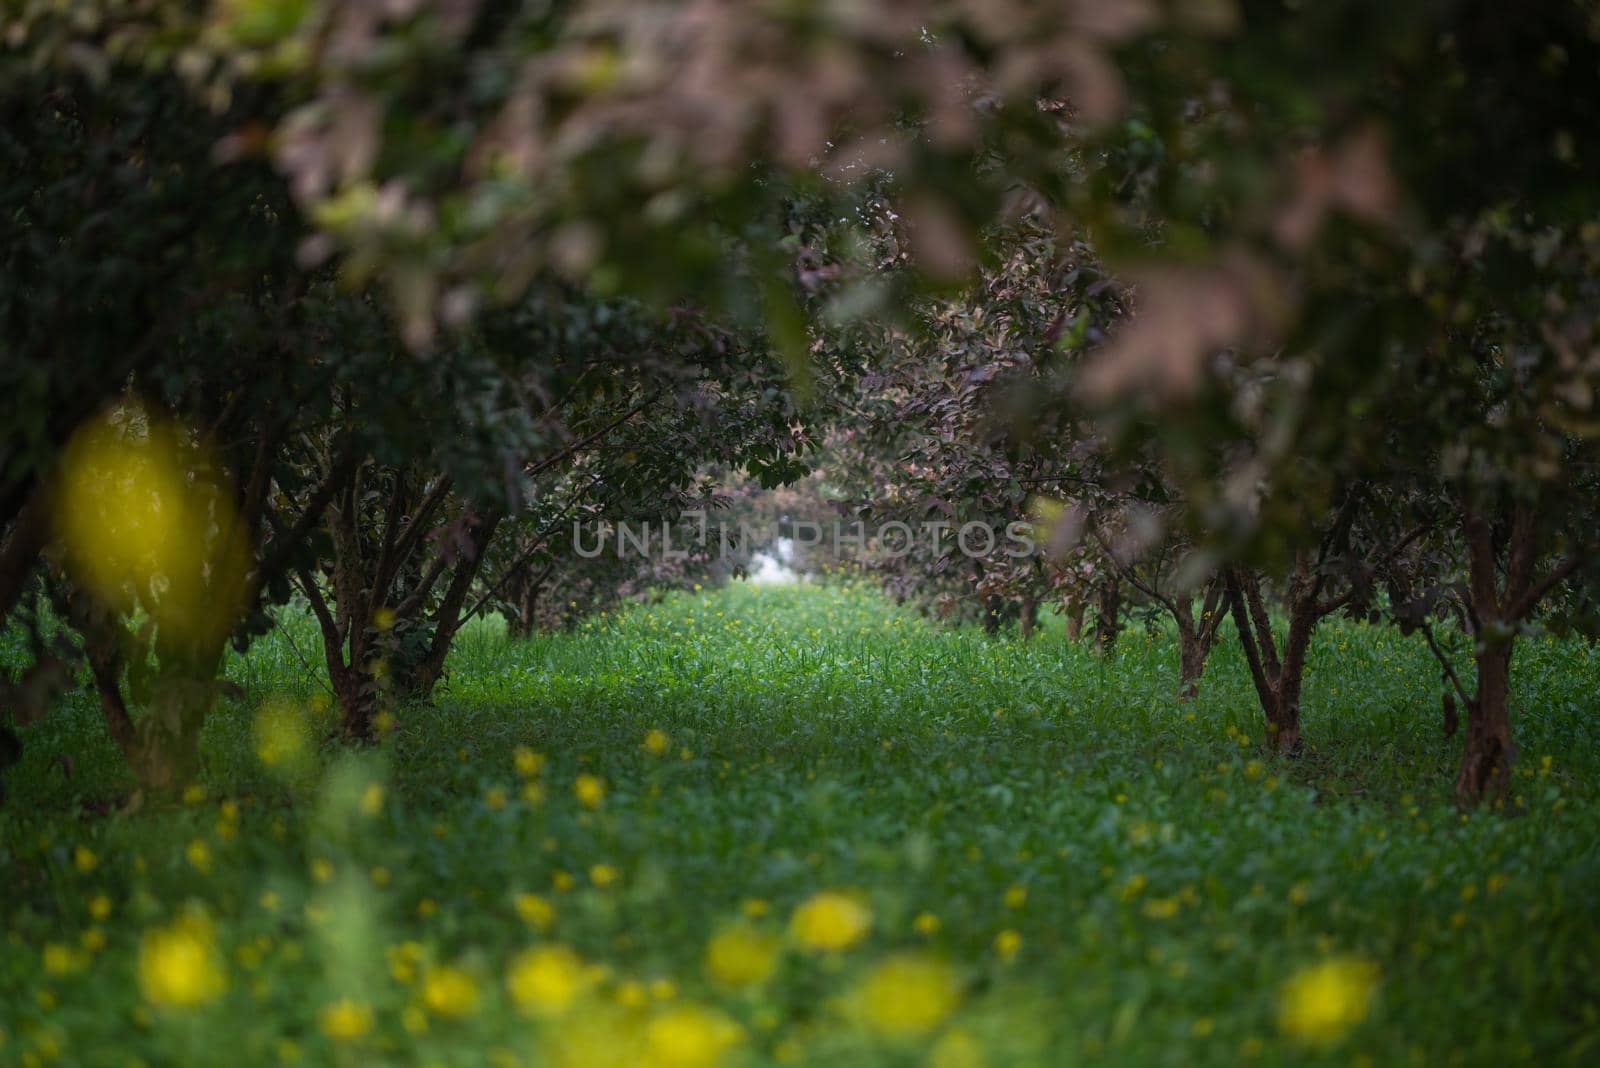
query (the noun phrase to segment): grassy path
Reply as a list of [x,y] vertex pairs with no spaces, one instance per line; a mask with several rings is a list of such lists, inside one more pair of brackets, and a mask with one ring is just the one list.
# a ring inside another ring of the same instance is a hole
[[[1198,702],[1173,701],[1175,653],[1163,636],[1131,632],[1108,663],[1048,632],[1031,644],[935,630],[865,590],[738,587],[699,598],[678,596],[569,633],[510,644],[487,624],[463,637],[437,708],[395,710],[394,733],[371,753],[319,750],[319,684],[299,659],[315,648],[308,628],[291,624],[230,669],[249,697],[208,727],[206,784],[180,809],[129,817],[83,815],[80,807],[116,797],[127,785],[89,705],[76,703],[34,732],[8,808],[0,811],[0,1064],[565,1064],[709,1068],[719,1065],[1051,1065],[1591,1063],[1600,1053],[1600,823],[1597,807],[1595,654],[1581,645],[1539,640],[1518,655],[1521,814],[1459,817],[1446,805],[1454,745],[1438,736],[1436,675],[1421,648],[1342,622],[1319,637],[1308,678],[1307,758],[1291,766],[1266,758],[1241,663],[1221,649]],[[70,780],[48,758],[52,748],[78,753]]]

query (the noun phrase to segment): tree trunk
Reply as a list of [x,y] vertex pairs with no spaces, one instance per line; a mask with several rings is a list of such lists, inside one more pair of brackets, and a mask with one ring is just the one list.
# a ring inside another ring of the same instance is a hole
[[1176,616],[1179,641],[1180,665],[1179,675],[1181,700],[1188,700],[1197,696],[1206,660],[1207,649],[1200,632],[1182,613]]
[[1291,618],[1275,690],[1275,706],[1268,715],[1267,729],[1268,739],[1281,753],[1295,755],[1300,752],[1300,699],[1307,653],[1316,619],[1314,602],[1298,595],[1291,604]]
[[1037,598],[1031,596],[1023,597],[1020,610],[1019,621],[1020,636],[1024,642],[1031,640],[1035,629],[1037,617]]
[[1476,694],[1468,709],[1465,745],[1456,790],[1457,803],[1464,807],[1471,807],[1486,797],[1499,798],[1505,796],[1516,751],[1511,739],[1508,704],[1512,642],[1486,643],[1475,655],[1477,670]]
[[1324,613],[1316,601],[1316,587],[1300,562],[1290,585],[1290,622],[1281,661],[1257,577],[1249,572],[1229,571],[1226,576],[1228,600],[1262,710],[1269,744],[1285,755],[1298,755],[1301,745],[1299,705],[1305,660],[1315,623]]
[[1104,582],[1097,591],[1097,613],[1095,625],[1095,649],[1101,656],[1109,656],[1113,651],[1121,626],[1120,614],[1121,600],[1121,584],[1113,578]]
[[1082,639],[1086,608],[1083,600],[1075,600],[1069,603],[1066,615],[1066,623],[1068,639],[1073,642],[1077,642]]
[[[1542,590],[1533,589],[1537,544],[1533,511],[1526,503],[1517,503],[1502,520],[1503,540],[1496,537],[1495,527],[1481,512],[1464,504],[1461,510],[1461,528],[1467,549],[1469,597],[1475,647],[1474,656],[1477,675],[1475,691],[1466,703],[1467,729],[1456,789],[1456,801],[1463,810],[1486,800],[1505,796],[1516,751],[1510,736],[1509,705],[1510,670],[1517,622],[1533,610]],[[1504,572],[1504,589],[1500,589],[1499,576]],[[1502,545],[1506,559],[1501,567]]]
[[333,673],[331,680],[340,713],[340,734],[348,741],[363,742],[372,740],[377,696],[377,682],[367,670],[359,666],[340,669]]

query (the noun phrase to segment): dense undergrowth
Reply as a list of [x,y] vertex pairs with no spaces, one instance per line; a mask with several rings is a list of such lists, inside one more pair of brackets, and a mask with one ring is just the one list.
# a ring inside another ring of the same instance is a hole
[[295,616],[228,667],[244,693],[206,726],[204,782],[179,807],[120,812],[132,783],[86,696],[31,729],[0,818],[0,1064],[133,1064],[750,1065],[1356,1064],[1592,1063],[1600,1052],[1600,777],[1596,747],[1600,655],[1585,643],[1536,638],[1518,647],[1513,704],[1522,755],[1507,808],[1462,817],[1448,803],[1459,741],[1441,736],[1437,670],[1424,647],[1389,630],[1329,621],[1309,665],[1301,760],[1270,758],[1240,656],[1224,641],[1194,702],[1176,702],[1176,653],[1167,635],[1130,631],[1107,660],[1049,628],[1032,642],[936,629],[863,588],[737,586],[711,595],[683,596],[518,644],[488,622],[462,635],[437,706],[394,708],[385,741],[362,753],[333,745],[310,622]]

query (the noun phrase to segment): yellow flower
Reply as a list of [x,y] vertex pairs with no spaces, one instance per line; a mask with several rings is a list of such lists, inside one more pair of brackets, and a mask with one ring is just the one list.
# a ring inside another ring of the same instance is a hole
[[517,773],[524,778],[531,777],[538,774],[544,767],[546,760],[545,756],[525,746],[518,746],[514,751],[514,766]]
[[96,855],[84,845],[77,845],[74,850],[73,856],[74,866],[81,872],[91,872],[97,865],[98,861]]
[[982,1068],[986,1063],[981,1045],[969,1032],[956,1028],[950,1030],[935,1043],[930,1053],[929,1068]]
[[743,1038],[743,1031],[734,1021],[714,1010],[691,1005],[680,1005],[667,1010],[651,1020],[646,1029],[647,1064],[654,1068],[715,1068]]
[[371,783],[365,787],[359,802],[360,812],[369,817],[375,817],[381,812],[385,797],[385,789],[381,784]]
[[211,867],[211,856],[208,845],[202,840],[197,839],[190,842],[185,850],[186,859],[196,870],[203,874],[208,873]]
[[670,746],[669,736],[663,731],[659,729],[652,729],[646,735],[643,744],[644,748],[653,755],[663,755]]
[[1179,902],[1177,898],[1171,897],[1150,898],[1144,906],[1142,911],[1147,918],[1156,919],[1169,919],[1176,915],[1179,910]]
[[1013,909],[1020,909],[1027,903],[1027,888],[1019,884],[1011,886],[1006,892],[1004,899],[1007,907]]
[[108,918],[112,910],[112,901],[104,894],[98,894],[89,901],[89,912],[94,919],[103,921]]
[[286,701],[276,700],[267,702],[258,712],[253,723],[253,740],[258,759],[268,767],[292,774],[303,769],[311,758],[312,747],[310,726],[301,710]]
[[479,996],[477,984],[469,974],[459,968],[444,966],[429,971],[424,979],[422,987],[422,1000],[427,1009],[437,1015],[452,1018],[464,1017],[477,1011]]
[[955,1007],[959,999],[959,990],[954,972],[948,965],[921,954],[909,953],[892,957],[874,969],[857,988],[855,1006],[864,1021],[873,1029],[890,1038],[909,1038],[924,1035],[936,1028]]
[[325,1035],[334,1041],[343,1042],[359,1039],[371,1030],[373,1022],[372,1010],[366,1003],[348,998],[343,998],[324,1007],[318,1014],[319,1026]]
[[1014,958],[1022,946],[1022,936],[1015,929],[1007,929],[1002,931],[997,935],[994,943],[997,953],[1004,959],[1008,961]]
[[589,873],[591,881],[596,887],[603,888],[611,885],[618,881],[620,874],[617,868],[609,864],[601,863],[592,866]]
[[507,792],[502,787],[493,787],[487,793],[485,799],[486,806],[493,811],[498,811],[504,809],[508,800]]
[[404,984],[411,984],[416,979],[416,966],[423,956],[423,948],[418,942],[408,941],[395,946],[386,947],[385,953],[388,969],[392,977],[398,982]]
[[553,1016],[567,1011],[593,984],[594,976],[580,957],[570,948],[558,945],[537,947],[523,951],[513,959],[508,970],[507,985],[514,1001],[523,1009],[540,1015]]
[[214,930],[209,920],[201,914],[190,911],[169,925],[148,931],[142,936],[138,962],[138,978],[141,991],[146,1000],[157,1006],[186,1008],[201,1005],[218,997],[226,987],[226,978],[216,947]]
[[937,916],[930,912],[924,910],[913,919],[913,929],[924,936],[932,936],[940,930],[941,922]]
[[585,806],[591,808],[597,808],[602,802],[606,794],[606,787],[603,779],[591,774],[585,773],[577,776],[574,785],[574,792],[580,802]]
[[771,974],[776,963],[779,945],[775,937],[760,932],[747,924],[741,923],[726,927],[714,936],[706,946],[705,965],[708,973],[718,982],[731,987],[741,987],[762,982]]
[[820,891],[797,907],[791,918],[790,931],[793,937],[804,946],[818,950],[839,950],[847,948],[860,941],[871,927],[872,917],[867,906],[854,897],[835,891]]
[[1377,968],[1369,962],[1349,957],[1336,957],[1298,971],[1284,986],[1281,994],[1278,1017],[1280,1029],[1292,1037],[1314,1044],[1329,1044],[1338,1040],[1367,1016],[1376,992]]
[[70,947],[59,943],[47,943],[44,947],[42,953],[42,964],[46,973],[52,975],[65,975],[75,970],[76,961]]
[[514,901],[514,907],[523,921],[542,930],[547,929],[554,923],[555,910],[548,900],[537,894],[525,892],[517,895]]

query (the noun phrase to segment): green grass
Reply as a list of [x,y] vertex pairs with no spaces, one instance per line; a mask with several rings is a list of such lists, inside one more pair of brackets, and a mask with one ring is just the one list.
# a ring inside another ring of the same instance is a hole
[[[1422,646],[1383,629],[1331,622],[1313,647],[1305,704],[1306,757],[1293,763],[1269,758],[1241,659],[1231,643],[1218,648],[1198,701],[1176,703],[1175,652],[1166,634],[1129,631],[1109,661],[1065,641],[1055,625],[1032,643],[935,629],[862,588],[734,588],[700,597],[678,596],[565,633],[513,644],[490,622],[463,634],[437,707],[396,709],[393,735],[366,753],[326,746],[289,778],[259,761],[251,728],[263,703],[306,711],[321,736],[313,627],[296,616],[228,668],[247,693],[206,727],[204,795],[175,810],[114,814],[131,784],[86,697],[31,729],[0,820],[0,1064],[439,1064],[710,1065],[648,1021],[691,1004],[736,1022],[743,1036],[721,1065],[1119,1065],[1593,1063],[1600,1054],[1600,844],[1597,653],[1582,643],[1537,638],[1521,645],[1515,667],[1516,811],[1458,816],[1449,804],[1458,741],[1441,738],[1437,671]],[[149,1005],[139,986],[141,941],[189,907],[210,917],[227,988],[195,1009]],[[1350,957],[1376,966],[1376,996],[1359,1024],[1319,1045],[1283,1033],[1278,1013],[1283,985],[1304,968]],[[927,1036],[898,1040],[872,1028],[860,985],[892,953],[949,963],[960,1004]],[[514,953],[542,942],[567,944],[595,965],[591,995],[566,1017],[530,1017],[513,1007],[504,978]],[[808,952],[787,933],[794,906],[822,888],[856,893],[872,911],[871,934],[840,953]],[[774,974],[736,991],[707,978],[704,946],[720,927],[738,918],[785,941]],[[425,974],[456,967],[479,995],[475,1012],[457,1019],[428,1010],[402,955]],[[352,1041],[329,1038],[319,1013],[343,997],[371,1007],[371,1031]],[[545,755],[541,801],[525,801],[512,753],[521,745]],[[518,894],[541,894],[557,913],[548,932],[518,916]],[[573,795],[580,773],[603,779],[606,799],[590,810]],[[660,755],[643,744],[656,729],[671,739]],[[594,885],[597,864],[616,871],[611,885]]]

